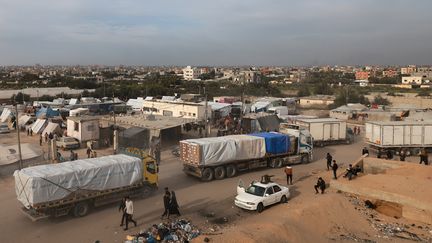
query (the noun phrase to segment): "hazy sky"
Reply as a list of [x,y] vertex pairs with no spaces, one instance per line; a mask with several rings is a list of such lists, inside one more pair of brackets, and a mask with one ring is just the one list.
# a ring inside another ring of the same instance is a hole
[[0,65],[21,64],[77,64],[176,65],[312,65],[335,64],[432,64],[432,0],[231,0],[193,0],[188,1],[170,0],[0,0]]

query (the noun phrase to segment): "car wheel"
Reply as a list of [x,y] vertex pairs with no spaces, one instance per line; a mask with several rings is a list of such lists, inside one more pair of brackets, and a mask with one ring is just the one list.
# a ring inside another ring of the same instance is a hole
[[264,210],[264,207],[262,203],[259,203],[257,206],[257,212],[260,213]]
[[280,203],[286,203],[287,201],[287,197],[284,195],[283,195],[280,200]]

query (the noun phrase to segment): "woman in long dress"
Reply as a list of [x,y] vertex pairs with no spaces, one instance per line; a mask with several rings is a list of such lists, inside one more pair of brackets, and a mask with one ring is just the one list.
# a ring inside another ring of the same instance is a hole
[[179,216],[181,215],[179,211],[179,206],[177,202],[175,192],[173,191],[172,190],[171,195],[169,206],[169,215],[171,215],[175,214]]

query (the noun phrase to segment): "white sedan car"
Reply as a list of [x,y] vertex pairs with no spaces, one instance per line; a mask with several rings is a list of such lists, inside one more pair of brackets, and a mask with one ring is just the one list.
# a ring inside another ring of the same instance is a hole
[[265,207],[279,202],[283,203],[287,202],[290,195],[289,188],[285,187],[273,182],[264,183],[258,182],[252,182],[248,188],[244,188],[241,179],[237,188],[237,195],[235,198],[235,205],[241,208],[249,210],[255,210],[259,213],[263,211]]

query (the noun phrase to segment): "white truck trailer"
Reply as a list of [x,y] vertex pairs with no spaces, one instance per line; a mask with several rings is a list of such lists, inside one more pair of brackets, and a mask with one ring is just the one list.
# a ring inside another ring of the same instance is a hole
[[333,144],[339,144],[343,143],[346,144],[350,144],[354,139],[353,133],[351,129],[346,127],[348,126],[345,121],[333,118],[319,118],[317,119],[299,119],[295,121],[295,124],[301,128],[309,130],[309,131],[313,138],[315,144],[322,147],[323,146]]
[[365,125],[366,132],[365,137],[366,143],[374,150],[378,150],[385,151],[390,150],[397,153],[402,149],[407,150],[407,155],[414,154],[418,154],[421,148],[432,148],[432,121],[391,121],[389,122],[367,122]]

